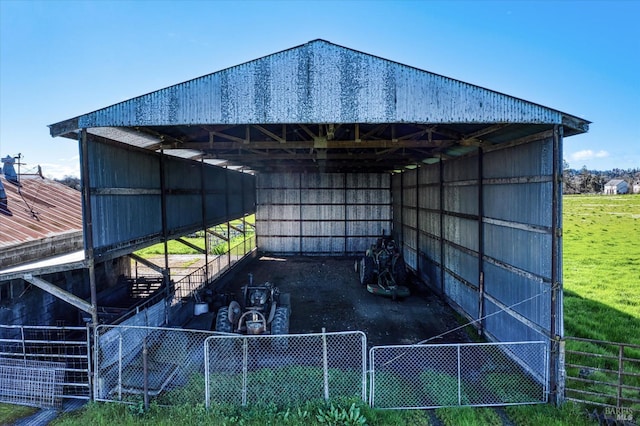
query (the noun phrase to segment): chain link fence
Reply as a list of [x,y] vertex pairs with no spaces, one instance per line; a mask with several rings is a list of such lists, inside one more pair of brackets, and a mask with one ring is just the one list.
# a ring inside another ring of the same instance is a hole
[[207,338],[205,346],[205,379],[207,408],[211,402],[244,405],[266,403],[281,405],[315,399],[326,399],[340,397],[359,397],[366,401],[366,335],[360,331],[311,334],[288,335],[228,336],[214,336]]
[[161,405],[227,403],[242,405],[264,403],[284,404],[303,400],[339,397],[359,397],[366,400],[366,336],[361,332],[343,332],[300,335],[261,335],[257,336],[227,335],[207,331],[145,327],[100,325],[96,334],[96,400],[137,403],[144,399],[152,400]]
[[96,330],[96,358],[95,362],[96,378],[95,400],[104,401],[139,402],[145,395],[162,405],[170,405],[186,403],[203,403],[205,398],[204,389],[204,340],[214,332],[169,328],[100,325]]
[[546,366],[548,357],[547,344],[543,342],[517,342],[511,343],[450,344],[439,345],[385,346],[375,347],[370,350],[370,362],[371,368],[369,402],[372,407],[392,409],[425,409],[452,406],[484,406],[547,403],[547,368],[538,369],[541,363]]
[[424,409],[451,406],[489,406],[545,403],[548,399],[548,344],[543,342],[487,343],[430,345],[382,346],[371,348],[368,361],[366,335],[359,331],[290,335],[241,335],[171,328],[102,325],[97,328],[95,369],[96,373],[95,400],[137,403],[144,399],[163,405],[192,404],[227,404],[244,406],[265,403],[283,405],[309,400],[348,397],[368,398],[371,407],[386,409]]

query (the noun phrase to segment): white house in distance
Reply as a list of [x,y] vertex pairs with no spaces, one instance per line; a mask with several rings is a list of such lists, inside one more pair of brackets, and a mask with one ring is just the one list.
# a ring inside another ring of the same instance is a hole
[[640,193],[640,183],[635,183],[633,186],[633,193],[636,194]]
[[604,195],[626,194],[628,191],[628,185],[626,181],[618,179],[613,179],[606,183],[604,187]]

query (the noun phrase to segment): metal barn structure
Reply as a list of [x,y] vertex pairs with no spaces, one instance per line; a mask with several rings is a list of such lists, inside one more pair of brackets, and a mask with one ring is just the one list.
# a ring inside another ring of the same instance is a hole
[[314,41],[51,125],[50,134],[78,140],[81,151],[86,249],[90,264],[128,253],[136,248],[255,212],[259,249],[280,254],[352,255],[361,253],[384,230],[394,234],[412,271],[467,318],[475,320],[484,334],[495,341],[549,341],[551,388],[560,394],[562,382],[557,342],[563,337],[562,294],[561,172],[563,138],[588,131],[589,121],[530,102],[320,40]]

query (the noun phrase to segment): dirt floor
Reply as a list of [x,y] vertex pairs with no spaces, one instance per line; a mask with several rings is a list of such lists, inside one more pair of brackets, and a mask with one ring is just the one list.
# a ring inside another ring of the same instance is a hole
[[[361,330],[367,335],[368,345],[409,344],[417,343],[446,332],[459,326],[453,311],[445,302],[424,287],[409,282],[411,296],[405,299],[397,300],[371,294],[360,283],[354,267],[354,259],[326,257],[269,257],[263,256],[253,261],[236,275],[225,291],[240,293],[240,287],[248,283],[248,274],[253,273],[254,285],[268,281],[279,287],[281,293],[289,293],[291,298],[290,333],[306,333],[321,332],[323,327],[328,331]],[[463,329],[430,341],[430,343],[449,343],[470,342],[469,336]]]

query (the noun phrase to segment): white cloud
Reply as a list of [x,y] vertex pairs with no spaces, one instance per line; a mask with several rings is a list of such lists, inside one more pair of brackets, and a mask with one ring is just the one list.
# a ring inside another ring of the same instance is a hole
[[41,165],[42,169],[43,176],[53,179],[61,179],[67,176],[80,177],[79,163],[76,162],[75,164],[71,162],[66,164],[58,163],[57,164],[45,163]]
[[595,152],[592,150],[581,150],[571,154],[571,159],[574,161],[580,161],[592,159],[597,158],[605,158],[609,156],[609,152],[602,150]]

